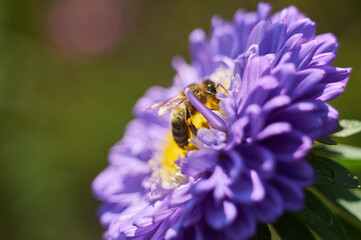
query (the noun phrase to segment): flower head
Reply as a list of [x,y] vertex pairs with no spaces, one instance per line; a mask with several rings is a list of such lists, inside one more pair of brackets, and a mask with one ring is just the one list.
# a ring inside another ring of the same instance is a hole
[[[247,239],[254,234],[258,223],[268,223],[276,221],[284,211],[296,211],[302,209],[304,197],[303,189],[314,182],[314,171],[304,158],[313,145],[313,141],[331,134],[337,126],[338,112],[325,102],[338,96],[344,89],[351,70],[331,66],[338,44],[333,34],[315,35],[315,23],[292,6],[272,15],[270,4],[259,3],[257,12],[236,11],[232,22],[223,21],[219,16],[213,17],[211,33],[209,39],[203,30],[196,29],[190,35],[191,64],[187,63],[179,57],[174,58],[173,65],[177,73],[171,88],[153,87],[139,100],[134,109],[135,119],[128,125],[124,138],[112,148],[109,155],[109,166],[93,181],[93,190],[96,197],[104,202],[99,211],[101,222],[107,229],[104,235],[106,239]],[[184,147],[180,147],[172,134],[173,121],[171,115],[178,111],[188,114],[184,102],[169,114],[159,116],[157,108],[143,111],[159,101],[181,95],[194,110],[190,116],[184,117],[185,130],[190,136]],[[217,87],[216,101],[201,100],[199,91],[190,91],[192,84],[204,84],[205,79],[211,80]]]

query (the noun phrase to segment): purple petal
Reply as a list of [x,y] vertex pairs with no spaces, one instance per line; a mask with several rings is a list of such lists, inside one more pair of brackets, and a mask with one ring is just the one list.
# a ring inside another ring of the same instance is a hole
[[289,96],[285,95],[279,95],[266,102],[263,107],[264,111],[269,112],[270,112],[282,107],[285,107],[291,103],[291,99]]
[[243,207],[238,209],[238,215],[234,222],[224,230],[229,239],[247,239],[254,234],[256,227],[254,216],[250,212],[249,210],[245,209],[247,207]]
[[292,211],[296,211],[300,210],[303,206],[304,197],[302,189],[289,179],[282,177],[278,176],[273,180],[272,185],[278,192],[282,197],[284,205],[284,209],[287,210]]
[[260,2],[257,7],[257,16],[260,21],[263,20],[267,19],[269,16],[272,10],[272,5],[268,3],[266,3]]
[[265,35],[260,43],[260,46],[259,51],[260,55],[264,55],[268,53],[277,53],[282,47],[286,39],[286,31],[287,27],[284,23],[278,22],[276,22],[269,27],[268,26],[269,30]]
[[291,179],[301,187],[304,188],[309,186],[313,184],[314,182],[314,171],[310,164],[306,161],[302,160],[299,161],[290,163],[283,163],[278,166],[277,171],[279,174],[289,179]]
[[226,137],[227,137],[225,133],[217,130],[213,129],[200,128],[197,133],[197,137],[199,138],[202,143],[211,147],[216,150],[221,149],[226,145],[225,140],[226,142]]
[[286,8],[281,11],[274,14],[271,18],[272,22],[281,21],[287,24],[288,25],[300,19],[306,18],[305,17],[305,15],[304,15],[298,11],[298,10],[295,6],[291,6],[287,8]]
[[270,116],[270,120],[275,121],[285,121],[290,123],[293,127],[314,139],[317,139],[328,135],[332,133],[335,129],[337,125],[338,114],[336,110],[332,108],[328,105],[320,101],[314,100],[316,101],[308,101],[300,102],[289,107],[285,108],[274,114]]
[[234,181],[230,186],[230,188],[232,192],[232,200],[233,200],[239,203],[244,204],[250,203],[252,202],[251,195],[253,191],[253,186],[251,178],[249,174],[250,173],[244,173],[243,176]]
[[[280,88],[280,84],[279,81],[272,76],[265,76],[256,84],[250,92],[245,92],[245,98],[241,98],[240,97],[241,101],[238,105],[238,108],[237,113],[241,116],[245,115],[247,112],[250,113],[255,114],[256,106],[260,109],[260,106],[264,105],[267,100],[274,97],[276,93],[280,91],[279,86]],[[239,94],[243,94],[242,88]],[[261,114],[260,112],[257,114]]]
[[[119,204],[125,205],[129,203],[136,198],[137,198],[140,193],[143,192],[142,182],[145,177],[149,176],[149,172],[135,171],[130,171],[126,167],[122,168],[114,167],[110,166],[101,173],[97,177],[92,183],[92,187],[94,195],[99,199],[105,201],[117,202]],[[141,162],[138,162],[140,166],[141,166]]]
[[277,66],[279,62],[285,61],[286,53],[287,53],[296,47],[302,44],[302,40],[303,34],[299,33],[292,36],[286,41],[281,49],[277,54],[276,59],[274,62],[274,65]]
[[[242,156],[236,151],[232,150],[231,150],[226,153],[229,158],[230,158],[228,162],[230,163],[228,168],[229,170],[229,175],[232,180],[234,180],[240,176],[241,176],[244,164]],[[225,160],[227,159],[222,159],[223,163],[227,162]]]
[[310,63],[310,67],[314,67],[326,65],[330,65],[334,60],[336,56],[334,53],[328,52],[327,53],[323,53],[321,54],[315,55]]
[[339,45],[335,36],[331,33],[327,33],[325,34],[318,35],[314,38],[320,43],[320,46],[316,52],[316,54],[329,53],[337,54],[336,53]]
[[246,48],[250,48],[249,47],[254,44],[259,46],[264,39],[271,25],[271,22],[269,21],[261,21],[253,28],[248,38],[247,45],[246,43]]
[[277,160],[286,162],[295,160],[304,157],[308,152],[311,148],[313,144],[312,140],[307,136],[298,131],[295,130],[288,133],[283,133],[279,135],[275,135],[264,140],[261,143],[275,153],[275,156]]
[[307,18],[303,18],[299,20],[298,20],[290,25],[287,32],[288,37],[290,37],[296,34],[301,33],[303,34],[303,38],[307,39],[308,40],[313,39],[315,35],[316,24],[314,22]]
[[188,204],[188,206],[191,205],[193,205],[189,208],[192,210],[188,210],[187,218],[184,219],[182,223],[182,224],[184,227],[188,227],[194,224],[200,220],[203,215],[203,206],[198,204],[200,203],[198,202],[196,202],[194,206],[194,204]]
[[212,171],[218,160],[217,153],[216,151],[208,150],[204,151],[199,151],[192,155],[186,158],[184,158],[180,159],[179,163],[181,170],[182,173],[188,176],[190,176],[197,177],[198,175],[207,171]]
[[245,47],[249,34],[258,21],[258,16],[253,12],[248,12],[246,13],[241,10],[238,10],[235,14],[233,18],[234,23],[236,28],[237,35],[240,48],[240,52],[244,52],[246,49]]
[[239,49],[239,44],[237,41],[237,37],[234,26],[232,24],[223,22],[219,16],[214,16],[212,19],[212,32],[210,42],[211,48],[215,50],[215,54],[219,54],[227,56],[233,58],[238,54],[237,50]]
[[260,145],[256,145],[252,144],[253,145],[244,145],[240,150],[245,163],[250,169],[255,169],[259,175],[260,179],[269,179],[274,173],[274,169],[276,165],[276,160],[272,153],[267,149]]
[[306,68],[308,68],[307,67],[311,61],[315,53],[319,46],[319,45],[318,41],[314,40],[303,44],[299,47],[292,51],[292,55],[290,60],[289,61],[296,64],[297,70],[302,70]]
[[253,190],[250,197],[252,201],[256,202],[260,201],[264,198],[265,194],[265,190],[261,180],[258,174],[255,170],[251,170],[250,173],[250,174],[252,181],[253,186]]
[[269,184],[266,188],[266,194],[265,198],[262,202],[256,203],[253,207],[253,211],[256,218],[261,222],[265,223],[269,222],[273,222],[282,214],[283,210],[283,201],[281,195],[270,185]]
[[237,210],[234,204],[228,201],[224,201],[219,204],[215,204],[212,200],[208,200],[205,207],[205,217],[208,224],[215,229],[219,230],[223,228],[229,224],[234,220],[237,215]]
[[271,74],[278,80],[280,85],[282,86],[282,90],[279,94],[286,94],[290,95],[291,91],[294,89],[296,84],[294,80],[296,73],[296,68],[294,64],[290,63],[285,63],[287,64],[279,64],[274,68],[272,70]]
[[228,177],[224,172],[221,167],[217,166],[216,166],[214,171],[212,175],[207,179],[202,180],[193,186],[192,191],[195,193],[203,193],[210,192],[214,190],[213,195],[216,199],[217,201],[221,201],[225,196],[227,196],[231,195],[230,191],[228,187],[231,182],[231,181]]
[[292,126],[289,123],[285,122],[276,122],[278,123],[273,123],[264,128],[262,132],[260,132],[257,136],[257,140],[263,140],[273,136],[276,135],[284,134],[289,132],[292,130]]
[[244,129],[249,123],[249,119],[248,117],[244,117],[236,120],[231,127],[232,139],[232,143],[239,144],[243,141],[244,133]]
[[292,97],[293,99],[302,98],[309,93],[311,89],[321,82],[325,75],[325,71],[318,69],[308,69],[297,72],[294,82],[295,81],[297,85],[293,91]]
[[196,29],[191,33],[189,37],[190,47],[190,51],[192,55],[192,65],[197,69],[200,74],[199,73],[199,78],[201,78],[207,75],[210,75],[215,69],[214,63],[212,61],[212,51],[207,41],[206,35],[204,31],[200,29]]
[[321,86],[323,91],[321,95],[317,98],[320,100],[325,101],[325,102],[333,99],[341,94],[344,90],[348,81],[350,73],[353,70],[350,68],[338,68],[330,66],[327,66],[323,68],[326,72],[324,79],[322,84],[320,84],[320,88]]
[[242,94],[242,96],[246,96],[246,93],[249,93],[264,75],[269,74],[270,68],[270,62],[268,58],[264,57],[253,56],[249,59],[243,74],[241,87],[240,94]]

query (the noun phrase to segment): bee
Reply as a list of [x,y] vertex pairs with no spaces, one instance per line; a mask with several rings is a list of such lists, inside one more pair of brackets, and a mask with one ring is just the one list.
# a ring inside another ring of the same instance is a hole
[[[191,133],[195,136],[197,135],[197,130],[196,126],[192,123],[192,117],[196,115],[198,112],[188,100],[185,94],[185,88],[179,95],[165,100],[157,103],[151,106],[151,108],[159,108],[158,114],[162,115],[170,111],[171,111],[171,123],[173,139],[180,148],[184,149],[188,145],[188,141]],[[201,83],[197,83],[189,85],[188,87],[198,99],[201,102],[212,109],[219,109],[218,106],[219,100],[214,96],[217,92],[217,87],[213,81],[206,79]]]

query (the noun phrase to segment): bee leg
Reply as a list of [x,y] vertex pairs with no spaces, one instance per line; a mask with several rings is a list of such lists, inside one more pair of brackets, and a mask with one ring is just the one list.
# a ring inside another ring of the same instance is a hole
[[218,83],[217,86],[218,89],[219,85],[228,95],[228,92],[224,86],[222,84]]
[[192,123],[189,127],[193,135],[196,136],[197,134],[197,129],[196,128]]
[[197,129],[191,121],[191,116],[190,112],[188,108],[186,108],[186,120],[187,124],[189,127],[193,135],[196,136],[197,134]]
[[186,110],[186,121],[188,122],[190,120],[191,116],[189,109],[187,107],[185,108]]

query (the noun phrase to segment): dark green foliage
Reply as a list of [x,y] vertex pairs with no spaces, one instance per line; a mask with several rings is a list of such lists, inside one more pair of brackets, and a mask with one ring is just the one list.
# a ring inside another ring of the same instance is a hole
[[310,154],[308,157],[310,163],[313,167],[315,172],[315,179],[316,183],[330,183],[335,180],[336,176],[336,174],[332,168],[331,166],[327,165],[324,161],[320,160],[317,156],[313,155]]
[[316,185],[317,190],[318,190],[330,201],[343,212],[351,216],[359,221],[361,221],[361,190],[359,189],[350,190],[340,187],[333,185],[324,185],[318,184],[320,185]]
[[318,142],[328,145],[337,145],[337,142],[330,137],[328,136],[326,137],[324,137],[317,140]]
[[332,213],[324,203],[316,196],[311,192],[307,190],[306,192],[305,190],[306,199],[304,207],[301,211],[295,213],[296,216],[300,218],[304,222],[308,224],[318,224],[325,225],[329,226],[333,224],[333,217]]
[[340,222],[338,218],[335,216],[333,216],[333,221],[331,225],[325,225],[314,223],[307,223],[307,225],[323,239],[328,240],[346,240],[348,239],[343,226]]
[[254,240],[270,240],[271,238],[271,233],[267,225],[265,224],[259,224],[257,228],[257,230],[256,235],[251,239]]
[[290,213],[285,213],[283,217],[281,218],[274,224],[273,225],[281,239],[286,240],[311,240],[316,239],[310,231],[299,218],[294,215]]
[[357,177],[354,175],[347,169],[336,162],[325,157],[318,156],[313,154],[309,154],[308,158],[310,162],[313,166],[315,170],[316,176],[316,183],[329,183],[337,185],[346,188],[357,188],[360,184]]

